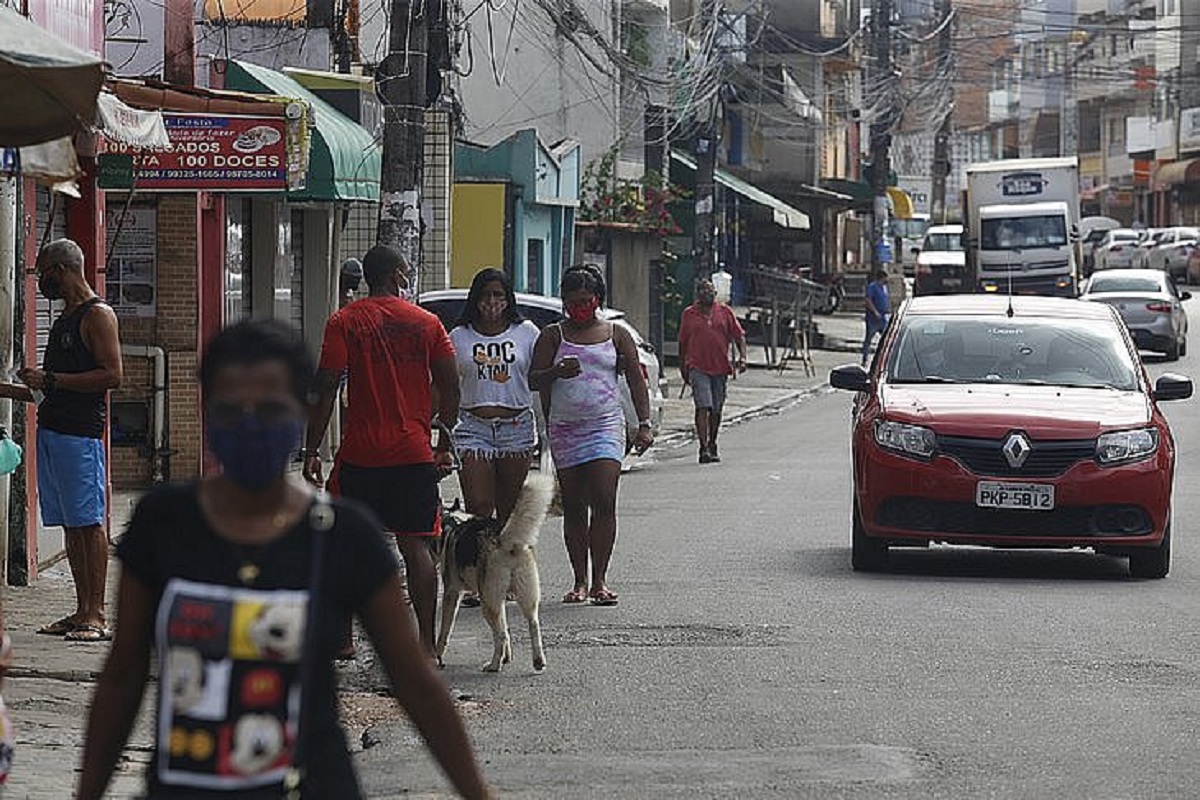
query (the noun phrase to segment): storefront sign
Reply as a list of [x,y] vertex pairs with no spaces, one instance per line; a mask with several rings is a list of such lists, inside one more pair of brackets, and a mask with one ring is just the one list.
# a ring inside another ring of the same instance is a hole
[[[283,118],[226,116],[164,113],[164,118],[171,148],[144,148],[118,143],[109,145],[109,153],[132,155],[136,190],[167,191],[215,190],[228,192],[245,191],[285,191],[288,187],[289,172],[287,122]],[[101,184],[106,188],[118,189],[129,187]]]
[[120,221],[126,209],[109,206],[106,210],[105,226],[108,237],[107,246],[110,256],[105,283],[108,303],[120,317],[154,317],[156,313],[156,278],[157,228],[155,208],[136,207],[128,209],[123,226]]

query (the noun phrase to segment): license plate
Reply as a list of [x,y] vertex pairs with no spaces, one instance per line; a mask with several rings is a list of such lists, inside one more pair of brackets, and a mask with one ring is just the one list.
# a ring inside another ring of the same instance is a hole
[[983,508],[1012,509],[1044,511],[1054,510],[1054,485],[996,482],[982,481],[977,484],[976,499],[977,506]]

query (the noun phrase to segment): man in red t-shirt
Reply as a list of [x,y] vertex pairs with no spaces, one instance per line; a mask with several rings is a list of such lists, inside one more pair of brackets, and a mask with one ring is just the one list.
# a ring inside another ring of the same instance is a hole
[[[747,354],[745,334],[730,307],[716,301],[716,292],[711,279],[703,278],[696,282],[695,303],[683,311],[678,341],[681,374],[684,381],[692,386],[695,409],[695,425],[700,448],[699,459],[700,464],[720,461],[716,444],[726,392],[727,378],[735,370],[745,372]],[[729,352],[731,343],[736,345],[738,354],[736,365],[730,365]]]
[[[317,394],[302,454],[306,479],[319,486],[322,482],[319,448],[329,423],[341,375],[346,372],[351,392],[343,438],[330,479],[331,491],[367,505],[395,536],[405,563],[409,587],[422,642],[433,652],[437,578],[433,559],[423,537],[440,536],[440,500],[437,483],[453,465],[449,428],[440,427],[436,451],[431,445],[432,416],[450,425],[458,417],[459,389],[457,365],[451,341],[438,318],[400,296],[409,283],[409,270],[400,251],[381,245],[371,248],[362,261],[370,296],[347,305],[328,319],[316,381]],[[434,409],[431,386],[436,389],[440,408]]]

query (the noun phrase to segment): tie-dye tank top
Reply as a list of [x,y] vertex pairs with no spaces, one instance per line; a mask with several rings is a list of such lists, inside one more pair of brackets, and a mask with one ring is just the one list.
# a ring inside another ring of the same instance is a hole
[[555,362],[572,355],[580,361],[581,373],[573,378],[556,380],[552,383],[550,414],[548,424],[552,455],[558,467],[565,468],[600,459],[622,460],[625,450],[625,426],[617,370],[617,351],[611,331],[607,340],[593,344],[578,344],[561,337],[555,356]]

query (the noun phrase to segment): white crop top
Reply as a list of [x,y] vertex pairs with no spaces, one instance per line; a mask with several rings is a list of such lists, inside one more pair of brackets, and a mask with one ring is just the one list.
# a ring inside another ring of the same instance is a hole
[[457,326],[449,334],[455,349],[460,377],[461,407],[465,409],[492,406],[514,409],[532,408],[532,395],[528,381],[534,346],[540,330],[529,320],[511,326],[503,333],[492,336],[483,335],[466,325]]

